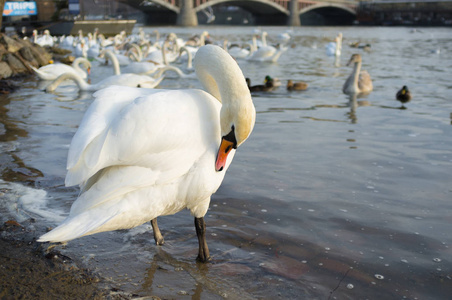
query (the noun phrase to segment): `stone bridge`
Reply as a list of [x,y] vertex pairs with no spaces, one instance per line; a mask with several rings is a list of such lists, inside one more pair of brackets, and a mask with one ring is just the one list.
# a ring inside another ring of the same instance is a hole
[[198,26],[197,13],[213,6],[222,4],[240,7],[254,14],[268,15],[270,19],[272,15],[285,15],[287,20],[286,24],[290,26],[300,26],[300,15],[310,11],[325,8],[333,8],[347,12],[352,15],[356,15],[356,11],[359,0],[143,0],[128,0],[127,3],[140,9],[145,11],[146,7],[151,8],[171,11],[177,15],[177,19],[176,24],[182,26]]

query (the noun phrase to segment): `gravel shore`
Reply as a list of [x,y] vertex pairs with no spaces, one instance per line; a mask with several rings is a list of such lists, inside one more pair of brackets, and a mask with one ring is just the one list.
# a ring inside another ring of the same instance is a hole
[[133,295],[124,294],[120,290],[110,287],[94,274],[87,269],[79,268],[73,260],[57,251],[47,250],[48,245],[36,242],[32,232],[33,224],[32,220],[22,224],[9,219],[0,228],[0,299],[132,299]]

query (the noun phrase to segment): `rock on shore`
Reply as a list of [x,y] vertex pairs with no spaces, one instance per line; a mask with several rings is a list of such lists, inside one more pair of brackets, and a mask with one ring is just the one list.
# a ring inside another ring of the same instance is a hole
[[0,34],[0,55],[1,59],[0,64],[0,79],[5,79],[14,76],[30,74],[34,71],[28,66],[31,65],[37,68],[49,64],[52,59],[52,54],[39,45],[32,43],[30,40],[22,39],[17,36],[10,37],[4,34]]

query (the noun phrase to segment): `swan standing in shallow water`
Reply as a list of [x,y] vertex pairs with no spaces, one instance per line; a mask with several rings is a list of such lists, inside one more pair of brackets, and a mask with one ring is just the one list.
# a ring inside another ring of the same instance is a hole
[[218,46],[208,45],[199,49],[194,61],[195,70],[206,91],[196,89],[170,90],[111,87],[95,93],[95,100],[87,111],[71,143],[68,156],[66,186],[81,185],[81,194],[72,206],[68,218],[59,226],[39,238],[40,242],[62,242],[100,232],[132,228],[150,221],[154,231],[154,239],[160,246],[164,241],[157,224],[157,217],[176,213],[187,207],[194,216],[199,245],[198,261],[207,262],[210,258],[206,241],[204,216],[208,209],[211,195],[219,188],[237,148],[247,139],[254,127],[256,112],[243,73],[233,58]]
[[360,54],[353,54],[347,64],[349,67],[353,62],[353,70],[352,72],[346,81],[343,86],[343,93],[348,94],[365,94],[370,92],[373,90],[373,86],[371,78],[368,72],[362,69],[361,71],[362,59]]

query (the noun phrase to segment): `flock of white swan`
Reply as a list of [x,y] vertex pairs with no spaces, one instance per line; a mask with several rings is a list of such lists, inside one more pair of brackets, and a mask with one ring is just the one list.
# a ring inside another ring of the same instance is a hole
[[[65,80],[73,80],[81,90],[94,91],[94,100],[86,112],[70,144],[67,162],[66,186],[79,185],[81,193],[72,206],[68,217],[62,224],[41,236],[39,242],[64,242],[84,236],[107,231],[132,228],[151,221],[156,244],[162,245],[165,241],[157,225],[157,217],[176,213],[188,208],[194,217],[199,244],[198,261],[205,262],[211,259],[205,236],[204,216],[208,209],[211,196],[220,186],[237,148],[247,139],[253,130],[256,114],[248,85],[236,59],[248,59],[254,61],[276,61],[288,47],[283,45],[276,47],[267,44],[265,32],[259,44],[254,34],[252,42],[246,45],[226,48],[214,45],[205,45],[208,33],[204,32],[199,37],[184,41],[173,34],[168,35],[164,41],[151,43],[140,29],[139,34],[127,37],[123,32],[108,40],[96,31],[93,35],[61,38],[54,44],[71,50],[77,57],[72,66],[56,63],[34,70],[40,79],[52,81],[45,90],[53,91]],[[372,82],[368,73],[360,69],[362,61],[360,54],[354,54],[350,60],[353,70],[343,87],[343,92],[347,94],[369,93],[372,89]],[[155,89],[164,77],[166,72],[172,71],[182,77],[189,77],[192,68],[204,89],[181,89],[175,90]],[[107,59],[112,62],[116,74],[90,85],[86,79],[92,65],[90,59]],[[340,55],[342,35],[336,37],[334,55]],[[187,65],[184,71],[170,63],[182,59],[186,60]],[[290,82],[291,90],[306,89],[306,85]]]

